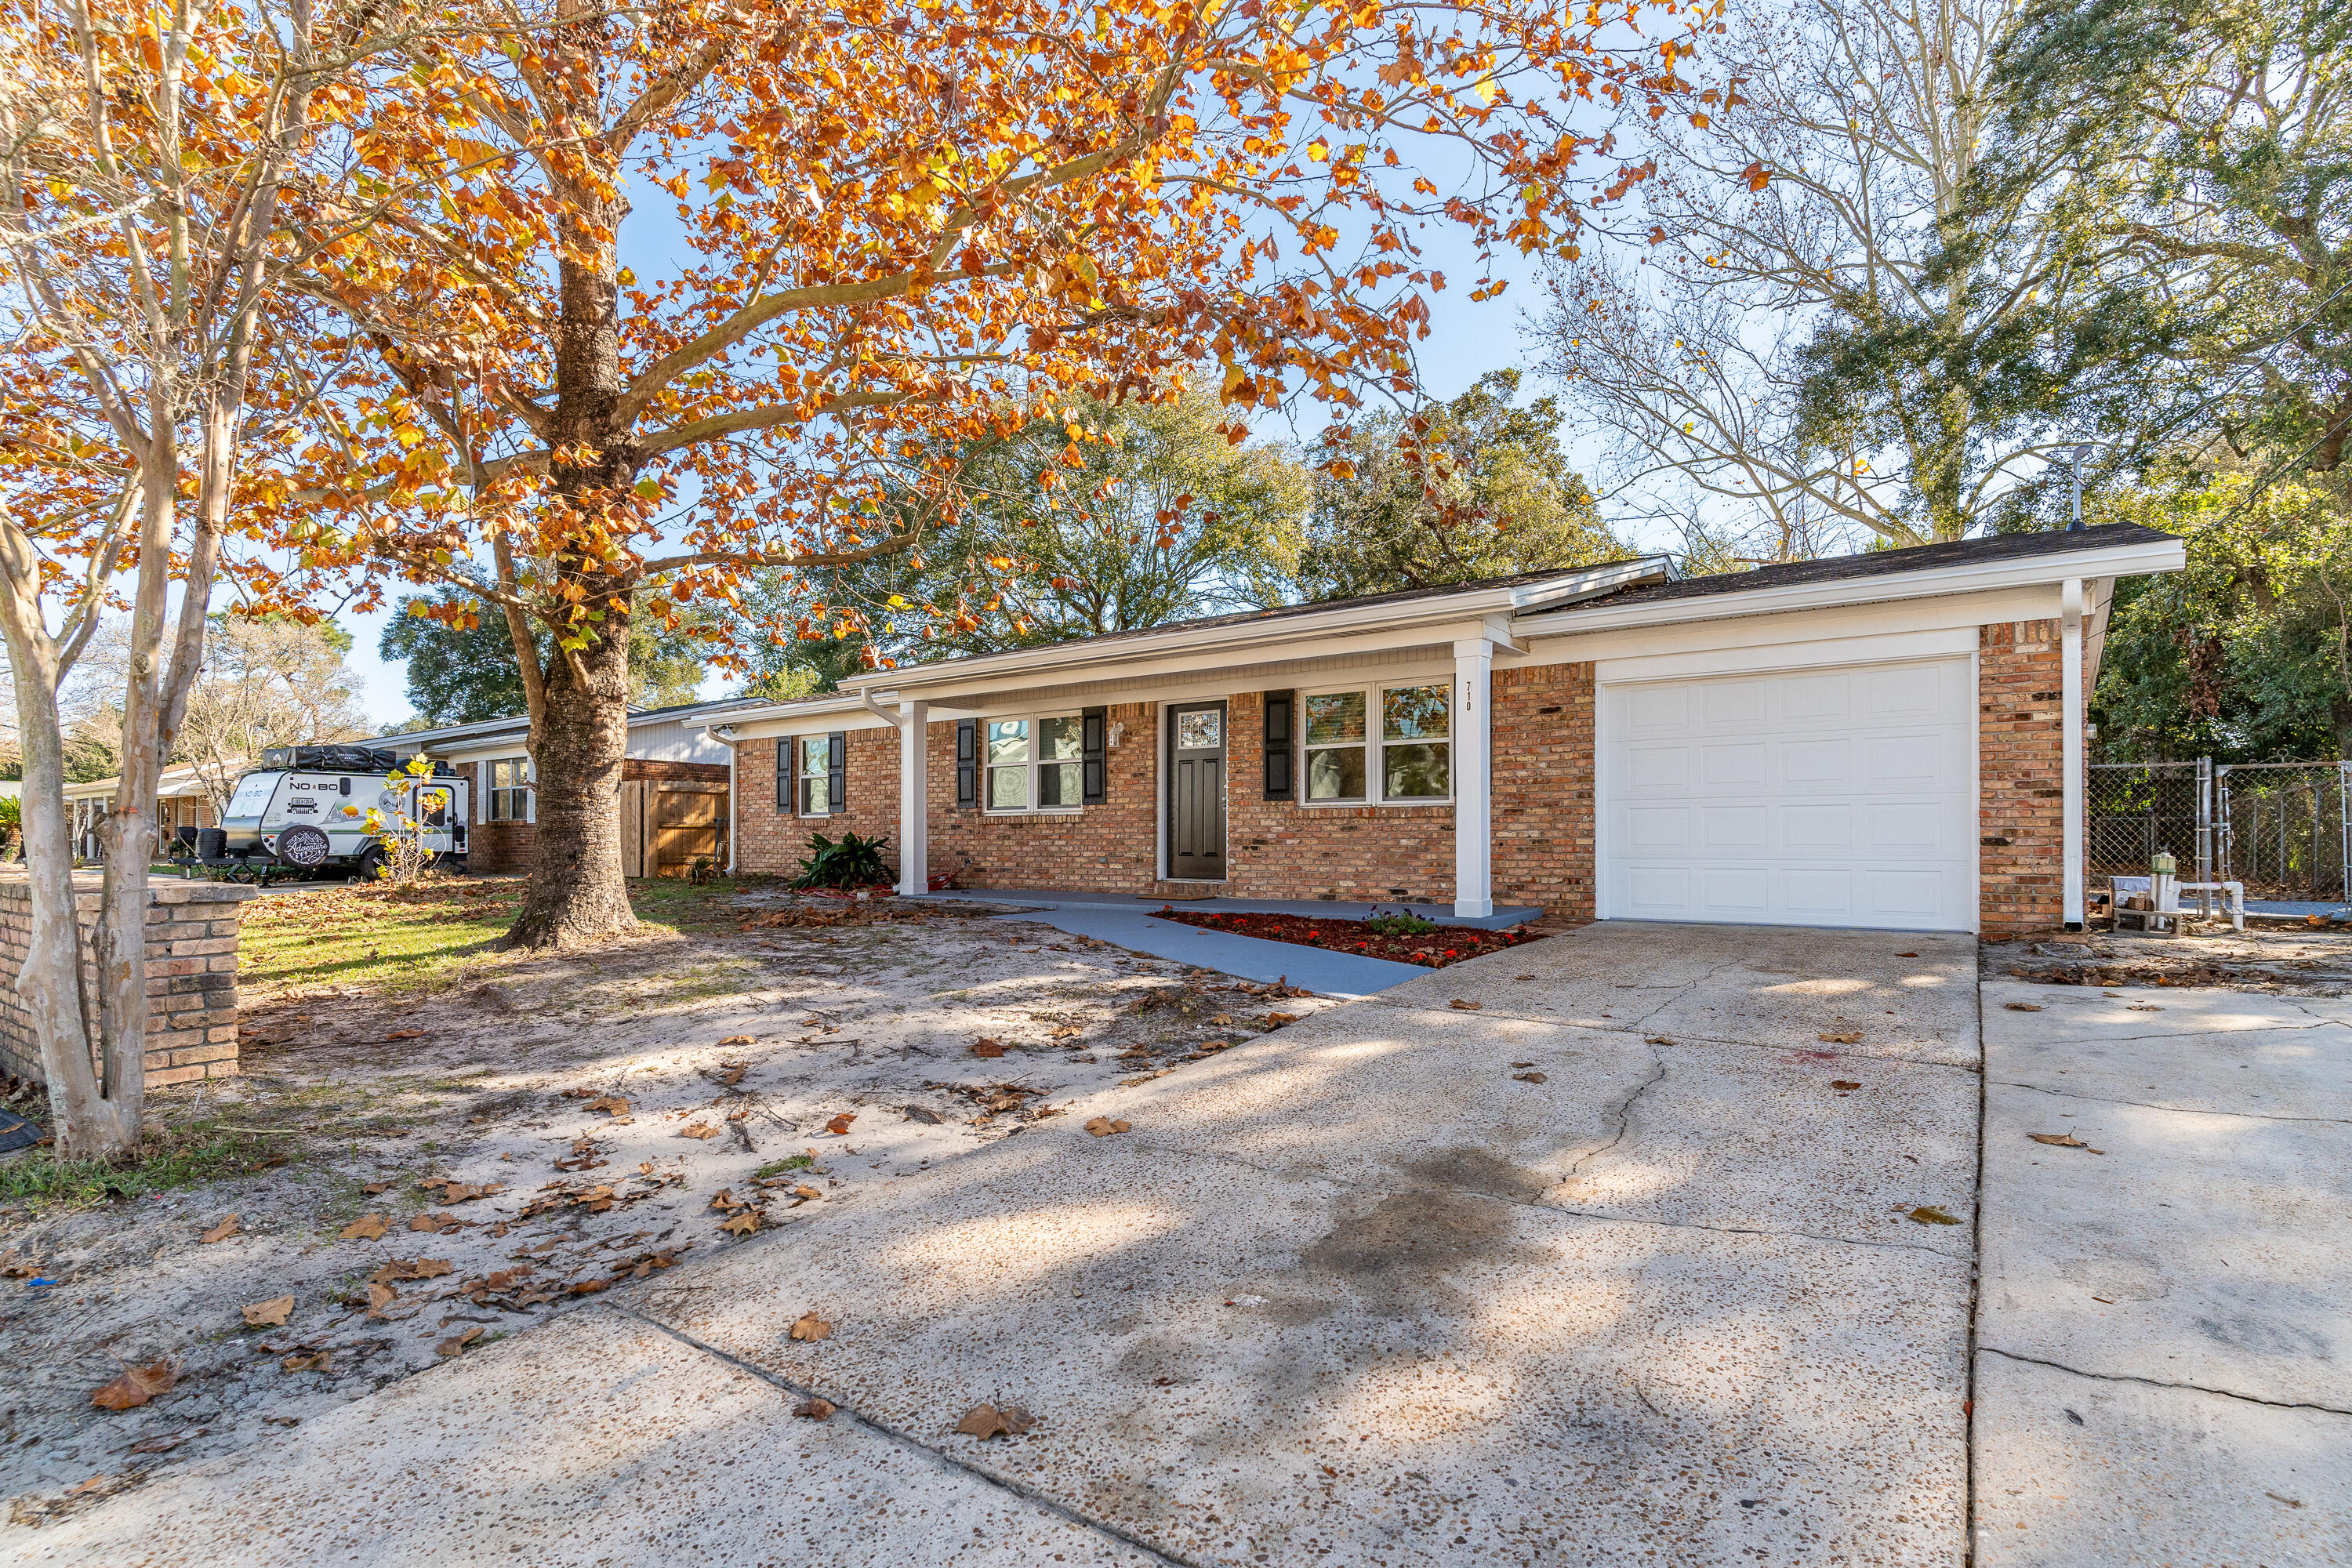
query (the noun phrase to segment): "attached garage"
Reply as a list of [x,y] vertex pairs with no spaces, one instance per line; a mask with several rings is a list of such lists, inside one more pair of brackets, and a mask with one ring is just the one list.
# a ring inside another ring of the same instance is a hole
[[1603,682],[1599,689],[1599,913],[1602,918],[1956,931],[1977,924],[1976,679],[1971,658],[1960,657],[1695,679]]

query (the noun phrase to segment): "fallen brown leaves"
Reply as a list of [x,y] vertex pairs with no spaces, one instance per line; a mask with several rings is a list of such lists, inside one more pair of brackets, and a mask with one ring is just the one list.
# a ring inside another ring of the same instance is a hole
[[614,1118],[631,1116],[631,1103],[626,1098],[617,1095],[610,1095],[589,1101],[585,1109],[604,1112]]
[[2105,1151],[2092,1147],[2072,1133],[2029,1133],[2028,1137],[2035,1142],[2052,1146],[2082,1149],[2095,1154],[2105,1154]]
[[820,1396],[813,1396],[793,1407],[792,1413],[794,1416],[824,1421],[835,1412],[836,1406]]
[[750,1035],[735,1035],[724,1037],[718,1043],[721,1046],[749,1045],[757,1043],[756,1037]]
[[1099,1138],[1125,1132],[1130,1130],[1130,1123],[1125,1120],[1116,1120],[1102,1116],[1096,1116],[1085,1123],[1085,1130],[1094,1136]]
[[677,1131],[677,1136],[707,1141],[720,1135],[720,1129],[703,1122],[694,1122]]
[[999,1436],[1025,1434],[1036,1422],[1024,1407],[1007,1406],[1001,1410],[992,1405],[982,1402],[968,1411],[953,1430],[960,1434],[971,1436],[983,1441]]
[[856,1118],[855,1113],[845,1112],[835,1116],[825,1125],[825,1131],[837,1136],[845,1136],[848,1132],[851,1125]]
[[1863,1085],[1859,1080],[1832,1079],[1830,1085],[1831,1089],[1843,1092],[1862,1089]]
[[832,1332],[832,1325],[811,1310],[793,1323],[789,1331],[789,1337],[793,1342],[814,1342],[828,1339]]
[[2036,1012],[2043,1010],[2041,1005],[2011,1001],[2003,1005],[2007,1010],[2024,1012]]
[[1863,1033],[1858,1030],[1843,1030],[1845,1031],[1820,1032],[1819,1038],[1823,1042],[1836,1044],[1859,1044],[1863,1039]]
[[1960,1225],[1961,1221],[1938,1205],[1921,1205],[1908,1211],[1907,1217],[1916,1223],[1949,1226]]
[[286,1324],[295,1303],[292,1294],[268,1300],[247,1304],[241,1310],[244,1321],[249,1326],[282,1326]]
[[746,1237],[754,1233],[760,1228],[761,1215],[757,1210],[746,1209],[721,1223],[720,1230],[740,1237]]
[[207,1244],[218,1242],[238,1234],[241,1226],[241,1215],[232,1214],[220,1220],[215,1226],[200,1235],[199,1241]]
[[1301,1016],[1280,1012],[1269,1012],[1264,1018],[1265,1025],[1270,1028],[1280,1027],[1298,1021]]
[[331,1351],[320,1350],[313,1352],[289,1355],[281,1361],[281,1370],[286,1373],[314,1371],[331,1375]]
[[344,1226],[340,1233],[340,1239],[350,1240],[353,1239],[369,1240],[382,1238],[389,1226],[383,1215],[372,1214],[363,1215]]
[[445,1358],[457,1357],[485,1332],[484,1329],[478,1325],[463,1330],[459,1334],[440,1341],[436,1346],[436,1353]]
[[970,1054],[977,1058],[998,1058],[1005,1055],[1005,1047],[994,1039],[983,1038],[977,1041],[969,1047]]
[[1529,1071],[1513,1074],[1515,1080],[1540,1085],[1548,1081],[1547,1075],[1539,1071]]
[[1454,1009],[1466,1011],[1482,1011],[1483,1003],[1457,998],[1453,1000],[1448,1004]]
[[91,1404],[100,1408],[117,1412],[141,1406],[170,1390],[176,1382],[177,1368],[167,1359],[159,1359],[144,1366],[125,1366],[120,1375],[92,1394]]

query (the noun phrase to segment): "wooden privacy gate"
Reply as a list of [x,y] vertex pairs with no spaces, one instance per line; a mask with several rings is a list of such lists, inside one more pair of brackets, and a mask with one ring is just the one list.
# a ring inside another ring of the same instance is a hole
[[714,868],[723,868],[727,862],[728,785],[723,783],[652,778],[623,780],[619,804],[625,877],[688,877],[698,860],[708,858]]

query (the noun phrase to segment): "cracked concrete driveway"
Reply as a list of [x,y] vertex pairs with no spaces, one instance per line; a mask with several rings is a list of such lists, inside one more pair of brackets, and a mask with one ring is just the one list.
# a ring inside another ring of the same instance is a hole
[[2000,1565],[2103,1563],[2289,1565],[2352,1563],[2352,1253],[2345,1221],[2352,1191],[2352,1033],[2346,1001],[2215,990],[2072,988],[1995,982],[1984,985],[1987,1108],[1977,1420],[1977,1562]]
[[[171,1471],[11,1543],[20,1561],[63,1563],[427,1562],[1958,1563],[1967,1543],[1969,1339],[1979,1099],[1975,942],[1956,937],[1604,925],[1441,972],[1077,1108],[1074,1114],[670,1274],[336,1411],[240,1455]],[[978,1402],[1024,1405],[1040,1418],[1025,1436],[981,1442],[954,1429]],[[827,1340],[794,1342],[789,1325],[812,1310],[834,1325]],[[822,1424],[789,1414],[811,1392],[840,1407]],[[1090,1137],[1090,1115],[1127,1121],[1131,1131]]]

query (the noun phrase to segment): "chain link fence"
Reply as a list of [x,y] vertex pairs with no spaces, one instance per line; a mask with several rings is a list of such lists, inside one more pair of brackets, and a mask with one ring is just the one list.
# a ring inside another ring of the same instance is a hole
[[2343,902],[2352,869],[2352,764],[2333,762],[2221,764],[2197,761],[2091,764],[2086,770],[2086,879],[2147,874],[2159,851],[2174,855],[2183,881],[2242,881],[2252,900]]
[[2347,895],[2347,858],[2352,858],[2352,834],[2347,834],[2347,773],[2341,763],[2225,764],[2216,768],[2218,851],[2227,879],[2243,881],[2249,898],[2304,901],[2341,901]]

